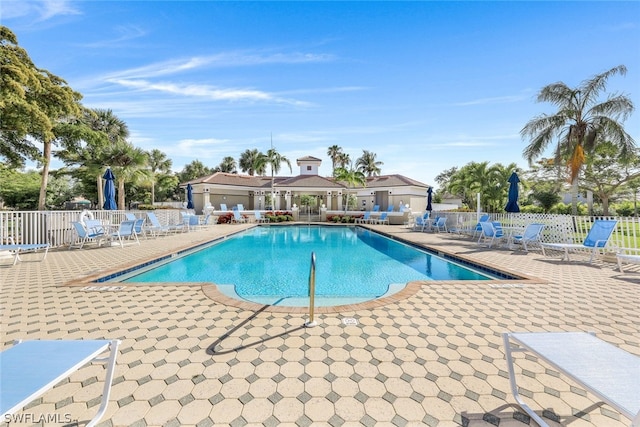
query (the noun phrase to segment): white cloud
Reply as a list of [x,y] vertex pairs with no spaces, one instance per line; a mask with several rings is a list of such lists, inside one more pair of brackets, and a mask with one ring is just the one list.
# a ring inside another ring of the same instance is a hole
[[512,95],[510,96],[494,97],[484,98],[468,101],[456,103],[452,104],[455,106],[468,106],[477,105],[500,104],[511,103],[518,102],[523,100],[528,99],[528,95]]
[[204,98],[215,101],[225,101],[234,102],[238,101],[282,103],[301,106],[310,104],[292,99],[287,99],[279,97],[271,93],[253,89],[245,88],[219,88],[208,85],[190,84],[179,84],[167,82],[161,82],[155,83],[143,80],[117,79],[113,79],[109,82],[126,87],[142,91],[150,91],[159,92],[190,97]]
[[138,26],[132,25],[120,25],[115,28],[116,35],[113,39],[79,44],[79,46],[86,48],[99,48],[114,47],[130,41],[136,39],[146,36],[147,32]]
[[2,5],[2,15],[3,19],[11,19],[35,16],[36,20],[42,22],[57,16],[66,15],[78,15],[82,13],[72,5],[72,2],[65,0],[39,0],[35,1],[25,0],[3,0]]

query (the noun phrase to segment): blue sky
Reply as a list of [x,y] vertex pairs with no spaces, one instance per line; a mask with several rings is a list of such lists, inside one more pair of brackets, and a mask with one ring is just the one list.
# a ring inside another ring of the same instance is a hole
[[[84,95],[83,102],[87,107],[109,109],[128,124],[133,144],[147,150],[158,148],[172,158],[174,171],[196,159],[213,168],[226,156],[237,158],[246,148],[268,150],[272,136],[274,147],[292,161],[293,173],[297,173],[295,159],[309,154],[323,159],[321,174],[331,175],[327,147],[339,144],[355,161],[365,149],[376,153],[384,174],[400,173],[432,186],[439,172],[474,161],[527,164],[521,154],[527,144],[518,134],[527,121],[539,113],[554,111],[552,105],[535,103],[536,91],[550,83],[562,81],[571,86],[622,63],[629,69],[626,77],[614,76],[607,86],[609,92],[625,92],[640,109],[640,2],[507,2],[459,1],[368,2],[115,1],[47,1],[3,0],[0,6],[2,24],[9,27],[37,65],[65,79],[70,86]],[[640,145],[640,111],[626,121],[626,129]]]

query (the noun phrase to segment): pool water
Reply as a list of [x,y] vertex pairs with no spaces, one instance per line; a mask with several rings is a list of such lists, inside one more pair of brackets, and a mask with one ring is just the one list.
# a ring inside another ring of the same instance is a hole
[[312,252],[316,254],[316,295],[321,298],[352,298],[367,300],[379,297],[402,288],[408,281],[423,280],[491,280],[490,276],[446,260],[433,254],[390,239],[371,231],[358,227],[316,226],[268,226],[253,228],[134,276],[126,278],[124,282],[212,282],[223,288],[233,285],[233,292],[242,298],[263,303],[270,300],[307,297]]

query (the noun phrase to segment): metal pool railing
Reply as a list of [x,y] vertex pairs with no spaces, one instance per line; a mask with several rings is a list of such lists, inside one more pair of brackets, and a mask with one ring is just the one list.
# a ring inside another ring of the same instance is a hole
[[315,299],[315,287],[316,265],[316,256],[313,251],[311,254],[311,263],[309,279],[309,295],[310,299],[309,306],[309,318],[305,325],[307,327],[313,327],[317,325],[314,319]]

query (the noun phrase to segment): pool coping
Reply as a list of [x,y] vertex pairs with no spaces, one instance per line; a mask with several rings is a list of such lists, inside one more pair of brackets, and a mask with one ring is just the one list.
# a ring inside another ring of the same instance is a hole
[[[356,226],[373,231],[393,240],[433,253],[446,259],[475,268],[481,271],[486,270],[513,277],[508,279],[480,280],[412,281],[407,283],[403,289],[391,295],[359,303],[330,306],[314,307],[314,312],[320,314],[339,313],[367,309],[374,309],[389,304],[401,301],[415,295],[423,286],[447,284],[452,285],[485,285],[497,288],[506,288],[521,287],[533,284],[547,284],[546,280],[526,275],[488,263],[478,268],[478,263],[460,254],[450,252],[440,247],[434,247],[410,241],[377,229],[358,224]],[[119,291],[151,286],[200,286],[203,294],[213,301],[224,305],[252,311],[260,310],[268,312],[298,314],[304,314],[309,312],[309,307],[265,305],[245,300],[238,300],[223,294],[213,282],[148,282],[134,285],[127,284]],[[257,224],[252,227],[234,231],[208,241],[194,243],[175,248],[163,254],[157,255],[144,260],[121,264],[118,267],[99,272],[93,272],[65,282],[62,286],[76,287],[97,286],[115,282],[99,281],[99,279],[109,278],[118,273],[129,271],[165,259],[173,257],[201,246],[207,245],[218,240],[222,240],[251,228],[262,226],[272,226],[269,224]],[[312,225],[324,225],[335,226],[334,224],[312,223]],[[299,223],[285,225],[301,225]],[[341,226],[345,224],[336,224]]]

